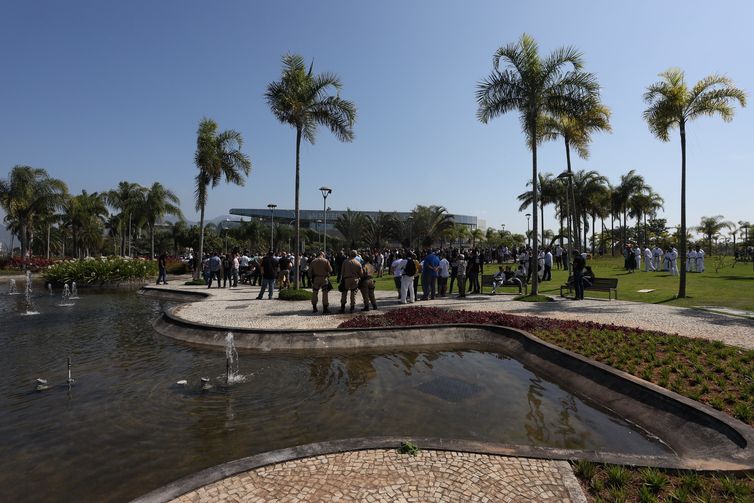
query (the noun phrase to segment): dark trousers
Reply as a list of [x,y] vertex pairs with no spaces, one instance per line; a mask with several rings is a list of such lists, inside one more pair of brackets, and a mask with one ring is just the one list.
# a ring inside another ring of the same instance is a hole
[[426,300],[430,298],[434,299],[436,294],[436,284],[437,278],[429,274],[422,275],[423,295],[423,299]]
[[230,282],[232,287],[232,280],[231,273],[230,269],[225,269],[222,274],[223,276],[223,288],[225,288],[228,284]]
[[575,292],[575,298],[579,300],[583,300],[584,298],[583,278],[583,274],[575,272],[573,276]]
[[458,279],[458,283],[459,297],[465,297],[465,292],[466,280],[465,276],[458,276],[457,281]]
[[414,296],[414,301],[418,300],[418,288],[420,277],[419,275],[415,276],[413,280]]
[[457,278],[457,276],[456,275],[452,275],[451,277],[450,275],[450,285],[448,290],[448,294],[452,294],[453,290],[454,283],[456,282]]
[[550,265],[545,265],[544,268],[543,277],[542,281],[550,281],[551,279],[551,270],[552,266]]
[[217,288],[221,288],[221,283],[220,272],[219,270],[217,271],[210,271],[209,281],[208,286],[208,288],[211,288],[212,286],[213,279],[216,278],[217,280]]
[[440,297],[446,297],[448,279],[447,277],[445,278],[441,277],[438,279],[439,289],[438,287]]
[[393,278],[396,289],[398,292],[398,296],[400,299],[401,282],[401,278],[399,275],[398,277],[394,276]]

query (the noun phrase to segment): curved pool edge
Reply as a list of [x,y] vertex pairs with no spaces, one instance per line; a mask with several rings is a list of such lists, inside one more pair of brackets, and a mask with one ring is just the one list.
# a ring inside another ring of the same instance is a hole
[[563,461],[588,460],[593,462],[678,469],[716,470],[720,469],[708,466],[701,460],[685,463],[681,467],[676,463],[677,458],[657,456],[625,455],[624,454],[515,445],[459,439],[450,439],[431,437],[362,437],[306,444],[265,452],[213,466],[181,478],[135,499],[131,503],[161,503],[168,502],[185,494],[229,477],[267,466],[316,456],[375,449],[397,449],[402,442],[410,441],[424,451],[442,451]]

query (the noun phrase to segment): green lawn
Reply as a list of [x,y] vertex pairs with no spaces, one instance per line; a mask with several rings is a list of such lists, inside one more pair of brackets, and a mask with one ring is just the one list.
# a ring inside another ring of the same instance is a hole
[[[687,299],[674,299],[677,294],[679,279],[664,272],[638,272],[630,274],[623,270],[623,258],[603,257],[587,261],[597,277],[618,278],[618,299],[652,303],[665,303],[669,305],[688,307],[695,306],[717,306],[754,311],[754,271],[751,264],[738,264],[733,267],[733,259],[728,256],[719,272],[715,272],[715,257],[708,257],[705,261],[706,272],[702,273],[687,273]],[[565,271],[553,270],[553,281],[543,283],[540,287],[540,293],[559,296],[559,286],[565,282],[567,275]],[[377,280],[377,288],[381,290],[394,290],[392,278],[385,276]],[[497,272],[497,264],[486,264],[484,270],[485,274]],[[586,291],[587,296],[608,298],[606,293]],[[655,289],[649,293],[637,293],[641,289]]]

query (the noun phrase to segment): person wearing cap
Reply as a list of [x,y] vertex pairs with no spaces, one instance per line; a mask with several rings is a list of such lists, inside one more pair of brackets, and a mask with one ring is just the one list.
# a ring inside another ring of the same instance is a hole
[[356,250],[351,250],[349,254],[349,259],[344,262],[341,267],[341,282],[343,285],[341,300],[341,308],[340,312],[344,314],[347,298],[350,291],[350,312],[353,313],[355,309],[355,293],[359,286],[359,281],[363,274],[362,264],[357,259],[357,254]]
[[328,292],[329,294],[328,280],[333,271],[331,264],[325,257],[324,251],[321,251],[317,257],[313,260],[309,266],[309,270],[312,280],[312,300],[313,312],[317,312],[317,306],[319,291],[322,290],[322,300],[323,314],[328,314]]

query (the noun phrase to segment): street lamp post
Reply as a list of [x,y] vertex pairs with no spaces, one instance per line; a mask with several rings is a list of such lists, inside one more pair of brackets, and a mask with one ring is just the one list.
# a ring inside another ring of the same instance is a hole
[[270,209],[271,213],[271,227],[270,246],[270,250],[274,252],[274,211],[277,206],[276,204],[271,203],[266,206]]
[[322,219],[317,219],[316,222],[317,223],[318,239],[319,242],[322,242],[322,229],[323,231],[322,223],[323,223]]
[[324,216],[323,225],[323,251],[327,254],[326,242],[326,238],[327,234],[326,231],[327,211],[326,198],[332,193],[332,189],[326,186],[319,187],[319,189],[322,194],[323,198],[323,218]]
[[529,213],[525,214],[525,215],[527,219],[527,242],[529,247],[531,247],[531,243],[530,224],[530,219],[531,215],[532,214]]

